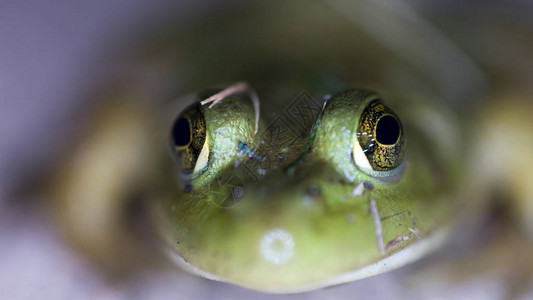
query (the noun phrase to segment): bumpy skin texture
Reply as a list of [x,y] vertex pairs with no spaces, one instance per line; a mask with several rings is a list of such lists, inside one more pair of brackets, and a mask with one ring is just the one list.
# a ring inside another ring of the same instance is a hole
[[[239,101],[238,97],[228,98],[212,108],[202,107],[206,120],[211,152],[207,171],[191,181],[192,189],[178,188],[165,207],[169,217],[162,229],[171,247],[188,263],[211,274],[209,277],[260,290],[280,292],[304,290],[322,286],[324,281],[335,276],[365,267],[397,252],[420,239],[424,240],[444,225],[453,203],[450,198],[452,171],[438,161],[438,156],[423,145],[428,143],[409,120],[403,120],[409,141],[404,160],[398,168],[379,174],[360,171],[354,161],[352,150],[360,117],[367,104],[379,97],[375,92],[363,90],[352,90],[332,97],[327,103],[310,136],[289,147],[266,145],[260,134],[253,135],[253,113],[247,101]],[[264,169],[259,178],[252,177],[243,165]],[[278,161],[268,165],[260,158],[281,157],[280,153],[287,154]],[[251,150],[245,151],[239,141],[246,143]]]

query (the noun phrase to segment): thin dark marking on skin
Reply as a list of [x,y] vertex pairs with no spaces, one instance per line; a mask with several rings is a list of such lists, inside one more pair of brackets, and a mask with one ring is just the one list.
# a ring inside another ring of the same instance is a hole
[[383,217],[379,220],[383,221],[387,220],[387,219],[401,215],[406,213],[408,211],[400,211],[402,212],[395,213],[395,214],[384,217]]
[[370,201],[370,209],[372,213],[374,223],[375,227],[375,233],[377,241],[377,247],[381,255],[385,255],[385,248],[384,244],[383,237],[382,227],[376,202],[373,198]]
[[387,251],[392,247],[397,244],[410,239],[413,236],[409,235],[403,235],[403,234],[401,235],[396,237],[392,240],[388,242],[385,250]]
[[255,121],[254,136],[258,131],[259,117],[260,113],[259,98],[255,90],[245,82],[242,81],[230,86],[216,94],[200,102],[202,106],[203,105],[210,103],[209,108],[211,108],[215,105],[219,103],[225,98],[231,95],[243,92],[246,92],[250,98],[252,102],[254,107],[255,117]]
[[412,233],[406,234],[408,235],[402,234],[396,237],[392,240],[388,242],[386,247],[385,250],[386,251],[387,251],[392,247],[395,245],[408,240],[416,236],[419,239],[421,239],[419,235],[418,236],[419,230],[417,229],[413,229],[409,227],[409,231]]

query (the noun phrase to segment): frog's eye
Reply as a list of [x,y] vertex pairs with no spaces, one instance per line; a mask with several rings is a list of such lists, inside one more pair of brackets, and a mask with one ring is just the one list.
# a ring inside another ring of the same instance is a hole
[[178,116],[171,129],[171,146],[176,157],[177,162],[184,174],[196,177],[205,171],[208,165],[209,155],[210,154],[209,143],[206,127],[206,122],[199,103],[197,103],[187,108]]
[[399,118],[392,110],[384,105],[378,100],[374,100],[368,104],[361,115],[357,129],[356,139],[354,139],[353,152],[354,161],[358,168],[369,171],[388,171],[397,167],[401,164],[405,150],[405,140],[403,128]]
[[[250,158],[250,153],[243,149],[242,145],[246,145],[246,149],[256,149],[258,145],[254,133],[254,129],[256,125],[254,111],[251,101],[243,95],[229,95],[214,105],[203,105],[201,101],[195,103],[188,107],[177,116],[170,131],[170,144],[182,183],[197,188],[206,184],[219,177],[220,173],[231,168]],[[207,90],[199,93],[199,99],[206,99],[217,92]]]

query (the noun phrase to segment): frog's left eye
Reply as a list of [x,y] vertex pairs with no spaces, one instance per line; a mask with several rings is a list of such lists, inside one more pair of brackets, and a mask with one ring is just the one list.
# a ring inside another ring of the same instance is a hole
[[171,131],[171,145],[174,151],[177,161],[184,173],[193,177],[197,176],[204,172],[207,167],[210,151],[208,137],[206,130],[206,122],[199,103],[196,103],[184,110],[176,120]]
[[405,138],[403,128],[399,118],[393,111],[378,100],[374,100],[368,104],[362,113],[358,123],[356,138],[354,139],[353,154],[354,160],[359,169],[371,171],[388,171],[396,168],[401,164],[405,150]]

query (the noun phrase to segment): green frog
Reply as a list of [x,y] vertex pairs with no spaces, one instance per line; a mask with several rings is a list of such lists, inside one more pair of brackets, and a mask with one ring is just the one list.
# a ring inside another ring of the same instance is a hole
[[180,186],[164,206],[170,217],[162,228],[168,244],[168,251],[185,269],[208,278],[229,282],[255,289],[273,292],[287,292],[302,291],[360,279],[394,269],[418,258],[439,246],[446,234],[448,218],[453,207],[457,171],[443,152],[431,143],[431,132],[426,132],[408,115],[396,114],[392,108],[399,105],[370,90],[352,89],[335,94],[325,101],[307,135],[288,141],[277,133],[290,130],[277,124],[266,126],[267,121],[255,118],[260,112],[254,109],[254,93],[239,91],[225,97],[227,90],[236,90],[234,85],[210,97],[214,102],[210,105],[192,104],[177,116],[170,133],[170,143],[175,159]]
[[[149,112],[124,101],[101,112],[97,127],[87,134],[87,142],[60,178],[71,178],[59,190],[61,220],[77,224],[73,240],[79,240],[84,251],[113,265],[120,261],[109,257],[108,247],[113,244],[130,245],[131,250],[138,242],[122,232],[132,228],[123,220],[131,192],[143,190],[152,214],[149,219],[162,241],[156,242],[184,269],[201,276],[268,292],[299,292],[356,280],[391,270],[418,259],[441,245],[446,238],[454,205],[460,167],[458,152],[449,150],[454,135],[438,133],[444,128],[427,126],[422,120],[436,116],[437,108],[414,101],[384,98],[374,91],[362,89],[349,89],[327,97],[321,102],[304,91],[289,107],[295,112],[307,110],[314,119],[304,124],[293,123],[259,104],[259,96],[249,84],[239,83],[220,90],[209,89],[195,94],[190,105],[180,111],[164,107],[165,121],[155,121]],[[129,148],[126,156],[116,149]],[[169,149],[165,149],[166,140],[170,141]],[[74,214],[74,209],[84,214]]]
[[[475,86],[475,72],[469,72],[467,61],[458,59],[447,50],[424,58],[429,67],[419,74],[420,65],[411,66],[413,57],[397,57],[359,31],[354,31],[348,21],[319,5],[308,8],[307,13],[316,13],[316,19],[301,13],[301,6],[288,4],[283,10],[286,14],[278,15],[274,5],[234,12],[218,19],[211,18],[195,27],[195,32],[202,32],[208,38],[200,38],[187,28],[174,33],[162,51],[156,38],[150,37],[148,50],[133,57],[142,74],[115,85],[104,98],[109,100],[96,116],[59,175],[55,185],[56,209],[62,229],[79,250],[111,270],[130,270],[135,263],[149,260],[161,250],[185,270],[201,276],[257,290],[277,293],[305,291],[361,279],[394,269],[418,259],[447,243],[456,212],[469,212],[467,198],[462,188],[477,180],[484,189],[482,171],[465,172],[471,161],[465,159],[465,145],[469,142],[461,128],[463,122],[452,100],[460,102],[470,96],[465,87]],[[221,81],[229,82],[243,79],[249,83],[226,84],[183,95]],[[169,103],[146,105],[147,100],[177,98]],[[461,69],[448,68],[448,62],[459,62]],[[331,32],[343,37],[342,48]],[[143,74],[162,74],[153,81]],[[235,47],[229,47],[228,40],[237,42]],[[419,46],[406,34],[405,40]],[[529,190],[520,191],[521,195],[530,195]],[[448,58],[441,66],[439,58]]]

